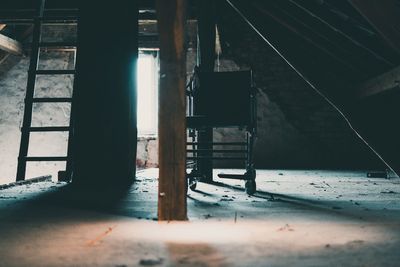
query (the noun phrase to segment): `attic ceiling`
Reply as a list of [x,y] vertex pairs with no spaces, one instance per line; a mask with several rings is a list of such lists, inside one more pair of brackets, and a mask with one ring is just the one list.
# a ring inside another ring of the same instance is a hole
[[289,61],[298,63],[298,67],[320,85],[331,83],[330,79],[340,79],[347,84],[355,84],[388,71],[400,65],[400,55],[360,13],[348,0],[271,0],[267,1],[257,0],[242,1],[232,0],[230,2],[243,14],[250,24],[257,25],[257,29],[270,43],[287,56]]
[[[0,2],[0,18],[14,18],[18,17],[23,18],[31,18],[34,13],[37,6],[37,1],[21,0],[5,0]],[[67,13],[71,15],[71,11],[75,10],[76,11],[79,5],[79,0],[47,0],[46,3],[47,14],[50,15],[56,12],[58,15],[62,11],[68,9]],[[155,0],[138,0],[139,16],[139,20],[156,20],[155,7]],[[188,10],[188,18],[194,18],[194,12],[192,1],[189,1]]]
[[[398,105],[400,94],[399,80],[400,74],[400,58],[399,54],[400,42],[400,5],[398,0],[323,0],[271,0],[267,1],[257,0],[242,1],[238,0],[229,0],[221,2],[221,8],[232,8],[263,42],[273,48],[307,83],[313,89],[341,114],[344,120],[359,138],[390,168],[400,174],[400,163],[398,155],[400,128],[397,123]],[[226,40],[234,40],[236,33],[222,30],[222,37]],[[385,130],[389,125],[390,131]]]
[[[356,0],[271,0],[267,1],[259,0],[240,1],[231,0],[252,22],[262,26],[261,30],[266,32],[278,48],[306,63],[303,69],[319,69],[323,65],[323,71],[332,75],[340,77],[349,83],[357,83],[385,72],[400,65],[400,47],[398,51],[382,35],[371,22],[357,9],[355,4]],[[36,1],[20,0],[3,0],[0,4],[0,24],[6,25],[0,32],[4,35],[19,40],[26,38],[27,23],[30,23],[35,14]],[[46,0],[47,16],[61,16],[73,19],[77,17],[78,0]],[[139,0],[140,21],[156,21],[155,0]],[[195,1],[189,1],[189,18],[195,18]],[[154,33],[143,33],[143,38],[148,38],[150,42],[156,42],[156,37]],[[399,6],[400,0],[385,0],[393,2]],[[217,1],[221,6],[227,1]],[[11,20],[13,21],[13,26],[6,24]],[[220,7],[219,11],[222,16],[224,11]]]
[[[16,41],[24,42],[32,31],[32,19],[35,17],[38,1],[20,0],[5,0],[0,2],[0,34],[11,38]],[[155,7],[155,0],[138,0],[139,14],[139,43],[140,47],[153,49],[158,47],[158,40],[157,25]],[[44,17],[63,18],[62,23],[68,22],[75,23],[78,13],[79,0],[47,0]],[[195,16],[194,6],[189,4],[188,12],[187,16],[189,20],[188,29],[189,47],[194,47],[197,39],[192,36],[195,30],[196,24],[194,20]],[[0,58],[6,54],[5,52],[0,50]],[[25,48],[29,50],[29,45],[25,44]]]

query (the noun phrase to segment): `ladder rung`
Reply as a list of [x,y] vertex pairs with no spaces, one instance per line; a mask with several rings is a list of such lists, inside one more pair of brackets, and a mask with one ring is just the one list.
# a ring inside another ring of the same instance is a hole
[[77,45],[77,43],[75,42],[42,42],[38,45],[43,48],[52,47],[76,47]]
[[247,143],[245,142],[187,142],[187,145],[207,145],[211,146],[211,145],[215,146],[216,145],[222,145],[239,146],[247,146]]
[[68,103],[72,102],[72,98],[33,98],[32,101],[34,103]]
[[63,132],[71,130],[69,126],[48,126],[46,127],[30,127],[29,130],[31,132]]
[[24,157],[25,161],[67,161],[68,159],[68,157],[64,156],[49,156],[47,157]]
[[12,18],[2,17],[0,20],[0,24],[20,25],[30,25],[34,23],[33,19],[25,18]]
[[[31,13],[27,14],[27,13],[23,14],[19,14],[15,11],[16,10],[7,12],[3,10],[1,10],[0,18],[0,22],[6,24],[33,24],[35,21],[35,19]],[[72,14],[70,13],[69,15],[63,14],[65,15],[58,14],[60,15],[51,14],[43,16],[45,17],[39,18],[41,20],[42,24],[57,24],[61,22],[61,23],[66,24],[77,24],[78,18],[79,17],[75,14],[77,13]]]
[[185,159],[190,160],[201,160],[205,159],[214,160],[247,160],[247,158],[243,157],[211,157],[203,156],[200,156],[196,157],[188,157]]
[[[15,19],[9,18],[11,19],[4,18],[0,18],[0,24],[20,25],[30,25],[34,24],[34,20],[32,19]],[[42,25],[55,25],[72,26],[77,25],[77,24],[76,20],[72,19],[63,20],[59,19],[52,19],[54,20],[50,20],[42,22]]]
[[41,20],[42,22],[49,23],[56,22],[56,23],[61,21],[65,22],[64,21],[72,22],[77,22],[78,18],[77,16],[45,16],[47,17],[42,17]]
[[75,74],[75,70],[37,70],[35,73],[39,75],[70,75]]
[[58,8],[54,7],[47,7],[44,9],[44,13],[49,12],[78,12],[79,10],[79,8],[73,7],[62,7]]
[[238,153],[240,154],[247,153],[247,150],[228,150],[206,149],[187,149],[187,152],[190,153],[196,153],[194,152],[200,153],[204,152],[217,153]]
[[77,25],[77,22],[74,20],[55,20],[53,21],[43,22],[42,25],[47,26],[54,26],[58,25],[67,26],[73,26]]
[[188,161],[187,163],[186,161],[186,167],[189,168],[196,166],[196,162],[192,161]]

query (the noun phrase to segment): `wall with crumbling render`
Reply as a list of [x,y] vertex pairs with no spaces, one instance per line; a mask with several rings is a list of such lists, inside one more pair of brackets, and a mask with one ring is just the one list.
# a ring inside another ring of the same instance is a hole
[[[0,168],[0,183],[13,181],[15,177],[20,138],[20,127],[22,123],[27,74],[29,63],[29,57],[21,57],[9,56],[6,60],[0,67]],[[32,156],[61,156],[66,155],[67,143],[68,137],[67,133],[31,133],[30,145],[28,154]],[[69,125],[70,104],[66,103],[35,103],[33,109],[32,126],[58,126]],[[72,92],[73,75],[63,75],[61,76],[38,76],[36,82],[35,97],[70,97]],[[64,69],[73,68],[74,55],[70,52],[42,52],[39,68],[44,69]],[[56,175],[57,171],[65,168],[65,163],[50,162],[46,163],[28,163],[28,168],[27,177],[33,177],[50,174]]]
[[[258,136],[255,147],[255,160],[257,168],[287,168],[374,169],[383,167],[376,158],[351,131],[341,117],[291,70],[261,39],[241,22],[238,17],[221,19],[221,25],[228,24],[223,31],[224,39],[224,49],[222,57],[217,63],[216,69],[220,71],[232,71],[251,68],[254,72],[254,78],[258,93]],[[14,180],[20,137],[20,127],[22,120],[24,99],[29,58],[10,56],[0,66],[0,183],[10,182]],[[67,134],[39,134],[33,134],[31,155],[64,155],[66,151]],[[35,113],[40,114],[34,117],[35,125],[67,125],[69,118],[69,104],[40,104],[35,107]],[[44,76],[38,79],[37,92],[43,96],[67,96],[71,93],[73,77],[69,76],[57,77]],[[138,141],[137,164],[139,168],[158,166],[158,140],[153,137],[141,137]],[[70,52],[48,52],[41,53],[41,68],[54,69],[72,68],[75,56]],[[64,168],[63,163],[29,164],[28,177],[51,174],[56,175],[57,171]],[[217,129],[213,132],[215,141],[239,140],[243,135],[231,130]],[[72,29],[66,30],[48,30],[50,37],[44,41],[73,40]],[[189,78],[195,63],[196,51],[191,48],[188,52],[187,74]],[[241,167],[244,165],[228,162],[219,162],[216,167]]]

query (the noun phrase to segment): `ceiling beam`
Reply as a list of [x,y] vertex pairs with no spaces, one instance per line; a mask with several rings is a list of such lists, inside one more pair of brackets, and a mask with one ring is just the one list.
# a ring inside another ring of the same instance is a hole
[[[341,51],[339,51],[326,40],[314,32],[312,28],[308,27],[300,20],[297,21],[292,19],[288,13],[278,9],[277,5],[274,5],[275,1],[268,1],[264,2],[254,1],[252,3],[246,4],[258,12],[261,16],[268,17],[283,29],[278,34],[282,34],[286,33],[294,36],[304,43],[305,46],[312,46],[308,49],[316,53],[320,53],[321,57],[320,59],[324,61],[323,65],[327,68],[330,66],[336,66],[336,70],[341,70],[341,74],[353,73],[352,78],[359,77],[366,78],[365,73],[360,68],[350,61],[350,57]],[[281,40],[285,40],[284,36]],[[291,43],[289,46],[294,46]],[[288,49],[293,49],[292,47]]]
[[365,82],[358,86],[356,93],[358,98],[363,98],[372,96],[395,89],[400,89],[400,65],[390,71],[369,80]]
[[[298,8],[298,10],[302,11],[301,16],[305,21],[309,21],[315,24],[319,23],[325,27],[323,34],[334,37],[336,36],[335,40],[336,45],[341,45],[344,47],[351,47],[351,51],[354,51],[354,49],[360,50],[366,54],[370,55],[375,58],[375,59],[392,67],[397,65],[393,63],[393,59],[390,57],[384,57],[378,53],[377,53],[376,49],[369,47],[364,43],[359,41],[355,38],[344,31],[337,25],[334,24],[319,14],[308,7],[300,4],[295,0],[288,0],[292,5]],[[280,3],[286,3],[281,1]],[[354,56],[359,56],[358,54]]]
[[399,29],[400,21],[400,7],[397,0],[350,0],[350,2],[360,13],[375,29],[394,50],[400,55],[400,27]]
[[14,55],[22,55],[23,53],[23,49],[21,44],[17,41],[4,35],[0,34],[0,49]]

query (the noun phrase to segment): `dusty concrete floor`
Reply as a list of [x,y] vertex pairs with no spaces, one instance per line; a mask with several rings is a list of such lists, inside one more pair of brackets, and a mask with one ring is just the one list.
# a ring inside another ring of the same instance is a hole
[[224,185],[199,184],[198,191],[188,193],[189,222],[156,223],[156,182],[157,170],[147,170],[138,174],[138,180],[123,198],[106,204],[101,198],[84,198],[85,205],[79,204],[80,195],[65,194],[65,184],[43,183],[16,187],[0,191],[0,266],[221,266],[399,266],[400,228],[400,179],[368,179],[365,172],[289,171],[258,171],[258,193],[250,198],[243,193],[241,182],[224,180]]

